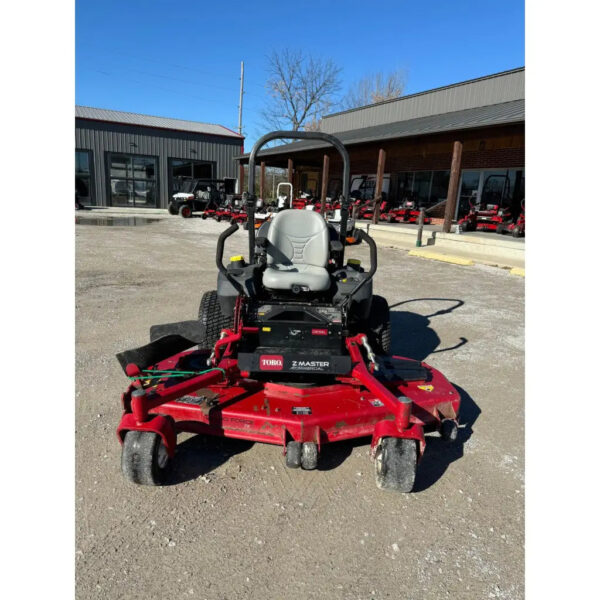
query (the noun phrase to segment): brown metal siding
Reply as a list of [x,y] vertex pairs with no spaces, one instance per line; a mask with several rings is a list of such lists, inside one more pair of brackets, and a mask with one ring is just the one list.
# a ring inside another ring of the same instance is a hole
[[[158,207],[166,208],[168,201],[168,158],[176,158],[213,161],[216,168],[215,178],[237,177],[237,166],[232,157],[242,154],[243,139],[180,131],[173,131],[130,125],[103,122],[76,118],[75,137],[75,149],[92,150],[95,185],[95,195],[97,206],[108,206],[106,152],[114,152],[154,156],[158,157]],[[137,147],[131,147],[132,142]]]

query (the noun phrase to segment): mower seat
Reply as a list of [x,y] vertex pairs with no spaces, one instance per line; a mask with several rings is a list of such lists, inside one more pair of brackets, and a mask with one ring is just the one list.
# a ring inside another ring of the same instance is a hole
[[329,232],[326,222],[320,214],[312,211],[289,210],[278,213],[272,220],[267,233],[268,244],[267,251],[267,266],[263,275],[263,284],[267,289],[284,290],[323,291],[329,289],[331,282],[329,273],[326,268],[329,257]]

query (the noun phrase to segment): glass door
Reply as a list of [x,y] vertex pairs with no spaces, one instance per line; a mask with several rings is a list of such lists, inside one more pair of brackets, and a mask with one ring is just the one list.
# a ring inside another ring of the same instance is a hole
[[157,158],[136,155],[116,154],[109,153],[109,189],[111,206],[126,207],[157,207]]

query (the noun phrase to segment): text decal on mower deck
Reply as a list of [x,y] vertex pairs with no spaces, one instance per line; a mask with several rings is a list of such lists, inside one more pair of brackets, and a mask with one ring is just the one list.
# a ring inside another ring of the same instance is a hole
[[330,367],[330,361],[304,360],[292,360],[290,367],[289,365],[290,370],[315,371],[328,371]]
[[313,335],[326,336],[328,335],[328,331],[327,329],[317,328],[313,328],[311,332],[312,334]]
[[283,369],[283,356],[279,355],[262,355],[259,362],[260,370],[270,370],[274,371]]

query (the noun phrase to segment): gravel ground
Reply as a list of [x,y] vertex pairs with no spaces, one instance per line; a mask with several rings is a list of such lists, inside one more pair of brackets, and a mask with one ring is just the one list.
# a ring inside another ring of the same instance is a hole
[[[120,449],[115,432],[120,416],[120,394],[128,384],[114,356],[118,351],[147,343],[149,325],[195,318],[201,294],[216,285],[214,254],[217,236],[226,224],[175,217],[136,227],[76,226],[76,428],[76,559],[77,599],[255,598],[356,599],[523,599],[524,491],[524,322],[523,279],[491,266],[462,267],[408,256],[405,251],[380,248],[375,290],[386,297],[392,307],[393,347],[395,353],[426,360],[445,374],[462,391],[463,403],[459,441],[451,447],[432,435],[418,473],[415,494],[388,494],[375,488],[372,464],[368,458],[369,439],[325,446],[321,468],[315,471],[286,470],[280,447],[239,441],[180,436],[173,476],[165,488],[146,488],[127,483],[120,474]],[[241,231],[229,240],[226,255],[244,252],[245,233]],[[353,248],[350,253],[368,262],[366,247]]]

